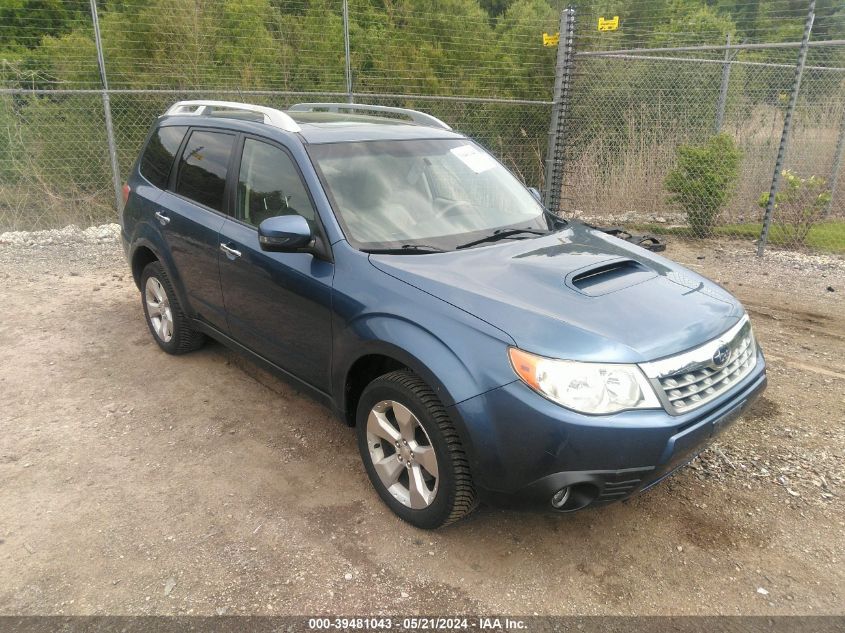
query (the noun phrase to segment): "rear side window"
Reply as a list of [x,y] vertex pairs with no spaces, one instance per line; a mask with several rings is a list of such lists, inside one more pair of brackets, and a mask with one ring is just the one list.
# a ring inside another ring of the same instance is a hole
[[158,128],[153,134],[143,154],[140,165],[141,174],[155,186],[162,189],[166,188],[173,161],[187,129],[183,126],[167,126]]
[[176,193],[218,211],[223,211],[224,190],[228,165],[235,135],[199,130],[191,133],[181,157],[177,174]]

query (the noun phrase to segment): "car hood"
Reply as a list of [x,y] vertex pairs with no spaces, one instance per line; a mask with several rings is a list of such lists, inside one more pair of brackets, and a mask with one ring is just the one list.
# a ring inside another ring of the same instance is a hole
[[612,362],[643,362],[674,354],[698,345],[723,333],[738,321],[745,311],[734,297],[714,283],[665,258],[574,221],[563,230],[534,239],[508,240],[482,247],[444,253],[420,255],[370,255],[370,261],[377,269],[478,317],[506,333],[519,348],[545,356],[578,360]]

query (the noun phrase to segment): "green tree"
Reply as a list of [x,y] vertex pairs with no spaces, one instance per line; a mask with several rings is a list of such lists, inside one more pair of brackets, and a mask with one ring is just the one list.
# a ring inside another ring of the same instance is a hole
[[[790,170],[783,170],[782,175],[782,186],[775,196],[774,217],[783,242],[790,244],[803,245],[812,227],[821,219],[831,200],[831,195],[826,179],[812,175],[806,178],[802,178]],[[770,199],[770,192],[763,192],[758,201],[760,208],[766,208]]]
[[[498,84],[508,92],[501,96],[529,99],[546,99],[550,98],[554,77],[556,48],[539,46],[541,39],[540,24],[546,24],[549,32],[556,32],[558,24],[558,13],[552,9],[545,0],[518,0],[512,4],[498,21],[495,27],[493,49],[495,58],[498,62]],[[536,44],[532,47],[525,45],[532,42]]]
[[31,49],[37,47],[44,36],[56,36],[70,30],[75,12],[71,10],[60,0],[5,0],[0,8],[0,22],[6,45],[16,43]]
[[685,210],[690,227],[695,237],[707,237],[711,235],[721,210],[732,194],[739,175],[741,154],[732,138],[726,134],[719,134],[712,137],[703,145],[682,145],[677,148],[677,163],[675,168],[668,173],[665,185],[670,194],[670,200]]

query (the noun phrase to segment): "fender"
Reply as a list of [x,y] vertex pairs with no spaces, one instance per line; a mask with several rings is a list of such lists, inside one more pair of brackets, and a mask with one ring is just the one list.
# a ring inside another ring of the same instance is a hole
[[[509,343],[464,324],[452,320],[450,340],[461,342],[458,349],[418,323],[394,314],[368,313],[356,317],[335,334],[332,375],[332,390],[340,411],[346,410],[345,382],[349,371],[356,361],[367,355],[378,354],[392,358],[410,368],[432,387],[444,406],[448,407],[511,381],[513,377],[507,372],[507,348]],[[476,358],[472,369],[464,360],[464,348],[473,347]],[[501,355],[500,363],[491,362],[497,355]],[[479,355],[490,358],[490,362],[479,359]]]
[[[164,268],[170,280],[182,308],[190,318],[194,319],[195,315],[187,298],[181,278],[177,271],[168,248],[164,243],[160,233],[145,220],[137,224],[130,240],[128,259],[131,268],[138,248],[143,247],[150,249]],[[136,279],[136,284],[140,285],[140,279]]]
[[[447,330],[450,334],[451,345],[418,323],[397,315],[380,313],[367,313],[355,318],[336,334],[333,358],[332,388],[336,410],[342,420],[348,406],[345,386],[348,374],[354,363],[363,357],[375,354],[386,356],[403,364],[420,376],[436,393],[445,407],[450,408],[452,421],[470,461],[470,467],[474,472],[477,467],[476,452],[472,434],[454,405],[514,380],[507,358],[508,342],[454,319]],[[474,371],[463,359],[472,354]]]

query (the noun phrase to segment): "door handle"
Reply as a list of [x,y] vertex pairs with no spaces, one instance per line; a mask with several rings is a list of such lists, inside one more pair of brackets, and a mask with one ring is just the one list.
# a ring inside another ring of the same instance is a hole
[[241,252],[231,247],[226,244],[220,243],[220,250],[227,255],[230,259],[234,259],[239,258],[242,254]]
[[166,214],[160,211],[156,211],[155,216],[158,220],[162,226],[169,224],[171,220]]

